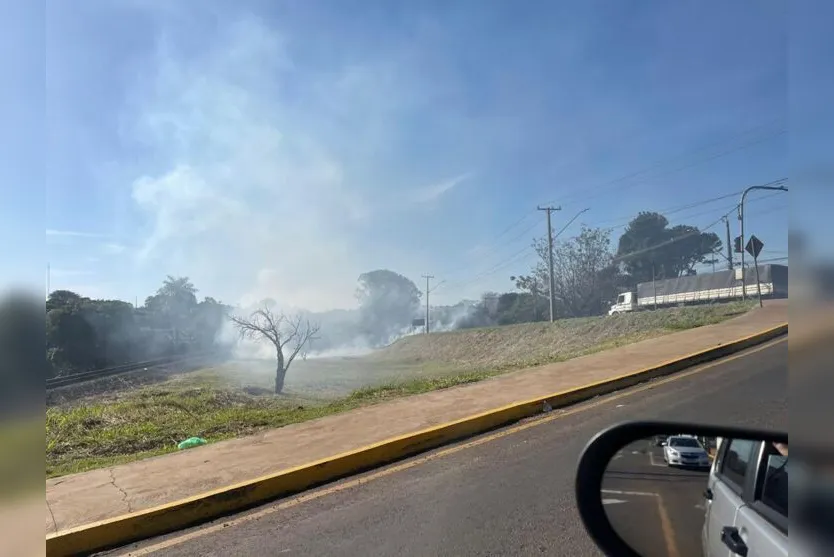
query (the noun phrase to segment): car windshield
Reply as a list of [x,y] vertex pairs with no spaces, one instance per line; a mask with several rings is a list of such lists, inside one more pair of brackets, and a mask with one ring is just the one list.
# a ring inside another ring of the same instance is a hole
[[673,447],[696,448],[700,448],[700,444],[695,439],[687,438],[674,438],[669,441],[669,446]]

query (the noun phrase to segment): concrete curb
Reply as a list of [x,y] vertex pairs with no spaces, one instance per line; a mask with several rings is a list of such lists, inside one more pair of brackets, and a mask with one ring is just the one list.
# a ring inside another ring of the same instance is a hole
[[46,540],[46,555],[58,557],[91,553],[179,530],[231,514],[338,479],[364,471],[542,413],[545,402],[555,409],[568,406],[660,377],[673,374],[689,367],[721,358],[786,334],[789,326],[785,323],[768,330],[633,373],[567,391],[517,403],[406,435],[390,439],[349,452],[164,505],[47,535]]

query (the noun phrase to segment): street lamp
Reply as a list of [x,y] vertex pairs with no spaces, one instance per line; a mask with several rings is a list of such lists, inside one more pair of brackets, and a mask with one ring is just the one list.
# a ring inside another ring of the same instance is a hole
[[[741,200],[738,207],[738,218],[740,222],[740,236],[741,258],[742,290],[742,298],[746,301],[746,282],[744,254],[745,250],[744,233],[744,205],[747,194],[753,190],[765,190],[788,191],[788,187],[781,185],[763,185],[751,186],[745,189],[741,196]],[[771,183],[776,184],[784,181],[784,179]]]

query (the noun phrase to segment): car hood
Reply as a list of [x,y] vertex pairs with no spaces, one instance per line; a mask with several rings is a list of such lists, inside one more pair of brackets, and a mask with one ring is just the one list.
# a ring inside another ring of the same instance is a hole
[[685,447],[668,447],[672,450],[676,451],[681,454],[685,454],[691,456],[706,456],[706,452],[701,448]]

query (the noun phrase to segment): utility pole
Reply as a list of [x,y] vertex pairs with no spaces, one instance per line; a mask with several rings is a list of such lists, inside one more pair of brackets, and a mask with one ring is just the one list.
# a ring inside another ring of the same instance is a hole
[[430,330],[429,321],[429,300],[430,286],[429,281],[435,277],[431,275],[422,275],[422,277],[426,279],[426,297],[425,320],[425,333],[429,334]]
[[[745,199],[748,193],[753,190],[770,190],[783,191],[787,192],[788,188],[783,185],[759,185],[757,186],[750,186],[743,191],[740,202],[738,206],[738,219],[740,223],[741,260],[742,278],[742,298],[746,301],[746,291],[745,254],[744,229],[744,205]],[[784,181],[785,179],[770,183],[773,184]]]
[[553,256],[553,239],[551,219],[551,212],[561,210],[561,207],[542,207],[538,206],[536,210],[545,211],[547,216],[548,242],[548,256],[549,278],[549,296],[550,318],[551,324],[555,319],[555,305]]
[[731,239],[730,226],[729,220],[726,216],[722,218],[725,222],[726,228],[726,240],[727,258],[728,270],[733,270],[733,255]]

